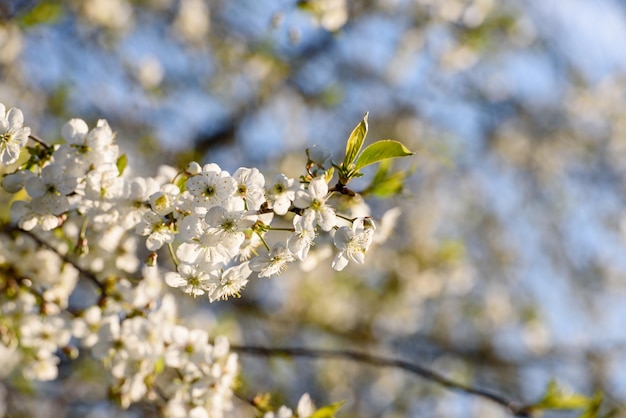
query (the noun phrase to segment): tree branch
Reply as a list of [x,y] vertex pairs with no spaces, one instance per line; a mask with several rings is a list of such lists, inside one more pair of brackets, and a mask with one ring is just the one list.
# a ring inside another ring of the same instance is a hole
[[96,286],[100,291],[102,296],[106,294],[106,290],[105,285],[101,283],[93,273],[79,266],[65,255],[60,253],[56,248],[39,237],[31,231],[27,231],[11,226],[5,225],[2,232],[9,233],[22,233],[27,235],[37,242],[40,246],[48,249],[56,254],[64,262],[72,266],[78,270],[79,274]]
[[81,267],[71,260],[65,255],[60,253],[56,248],[44,241],[36,235],[29,231],[20,231],[28,235],[36,241],[40,245],[52,251],[58,255],[64,262],[71,265],[78,270],[79,274],[91,282],[100,290],[102,295],[106,295],[106,290],[105,285],[100,282],[93,273]]
[[430,369],[404,360],[371,355],[361,352],[350,350],[329,350],[325,349],[269,347],[238,345],[231,345],[231,350],[240,354],[246,354],[254,356],[272,357],[276,356],[303,357],[316,359],[327,358],[343,359],[366,364],[377,367],[389,367],[401,369],[441,385],[447,388],[490,400],[504,407],[515,416],[522,417],[530,417],[530,408],[489,390],[482,389],[454,381]]
[[30,134],[29,137],[29,138],[42,146],[47,149],[51,147],[50,146],[46,141],[34,134]]

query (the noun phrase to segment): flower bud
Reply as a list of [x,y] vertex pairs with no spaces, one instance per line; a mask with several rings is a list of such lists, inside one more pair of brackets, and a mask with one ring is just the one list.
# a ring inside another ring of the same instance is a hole
[[185,170],[185,173],[191,176],[200,174],[202,170],[202,167],[195,161],[188,164]]
[[2,186],[7,192],[12,193],[17,193],[23,188],[25,183],[29,178],[34,177],[34,173],[30,171],[26,170],[21,170],[13,173],[9,174],[3,178],[2,182]]
[[145,264],[149,267],[153,267],[156,266],[157,262],[157,258],[158,256],[156,252],[151,252],[145,260]]

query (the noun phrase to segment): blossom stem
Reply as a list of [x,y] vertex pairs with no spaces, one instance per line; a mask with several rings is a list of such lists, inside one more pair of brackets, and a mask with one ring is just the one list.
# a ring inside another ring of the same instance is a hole
[[296,230],[293,228],[289,228],[271,227],[267,227],[267,230],[270,231],[282,231],[293,232]]
[[178,267],[179,263],[179,261],[177,257],[173,248],[172,243],[168,243],[168,249],[173,262],[176,267]]
[[75,252],[78,256],[86,255],[88,251],[88,242],[86,238],[86,233],[90,218],[87,215],[84,219],[79,232],[78,240],[76,245]]
[[184,175],[188,175],[183,171],[179,171],[174,178],[173,178],[171,183],[175,185],[176,185],[176,182],[179,176]]
[[30,134],[29,137],[32,140],[47,149],[50,148],[50,145],[48,144],[42,139],[36,135],[34,134]]
[[357,218],[350,218],[346,216],[342,215],[338,213],[336,213],[336,216],[349,222],[353,223]]
[[272,250],[262,235],[258,232],[256,232],[262,242],[268,251],[268,252]]

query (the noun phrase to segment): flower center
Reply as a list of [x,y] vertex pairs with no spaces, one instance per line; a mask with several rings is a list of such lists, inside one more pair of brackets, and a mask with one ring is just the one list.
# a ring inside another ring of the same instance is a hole
[[207,186],[203,194],[205,196],[210,197],[214,196],[216,192],[215,188],[211,185],[210,185],[208,186]]
[[275,194],[281,194],[283,193],[285,189],[283,184],[279,183],[275,184],[273,189],[274,189]]
[[323,206],[323,202],[320,201],[316,199],[314,199],[311,204],[310,206],[311,208],[312,209],[316,211],[320,210]]

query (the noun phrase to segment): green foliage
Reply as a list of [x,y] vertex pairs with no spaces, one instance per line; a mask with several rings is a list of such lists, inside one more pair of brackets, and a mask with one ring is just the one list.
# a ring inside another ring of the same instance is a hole
[[366,196],[371,195],[380,198],[387,198],[401,193],[403,189],[405,180],[413,173],[413,169],[395,172],[391,172],[392,164],[392,160],[388,159],[380,162],[379,166],[370,183],[361,193],[361,195]]
[[[398,141],[392,140],[381,140],[369,145],[361,152],[368,128],[368,113],[366,113],[361,121],[353,130],[348,139],[346,146],[346,152],[343,163],[339,166],[334,165],[337,169],[340,183],[344,186],[348,184],[351,179],[363,176],[359,170],[364,167],[390,159],[412,155],[415,154]],[[397,189],[397,179],[395,179],[392,184],[388,184],[389,187]],[[379,179],[388,177],[379,174]]]
[[28,27],[40,24],[57,22],[61,18],[64,11],[63,6],[57,1],[41,1],[36,4],[29,12],[21,17],[19,22],[23,27]]
[[366,147],[361,154],[356,162],[355,169],[359,169],[378,162],[388,159],[413,155],[414,153],[407,149],[404,145],[397,141],[393,140],[380,140]]
[[127,158],[126,154],[123,154],[117,159],[116,164],[117,168],[118,168],[119,175],[120,177],[123,173],[127,165]]
[[346,154],[342,166],[346,168],[352,168],[352,166],[362,148],[368,129],[368,113],[366,113],[363,118],[361,122],[355,127],[350,136],[347,142],[346,147]]
[[340,401],[320,408],[315,411],[311,416],[311,418],[333,418],[336,416],[336,412],[343,406],[344,402]]
[[584,395],[565,391],[553,380],[548,383],[545,393],[543,397],[537,404],[533,405],[531,409],[535,411],[548,410],[584,410],[580,418],[600,418],[599,412],[603,397],[602,393],[596,393],[592,398]]

